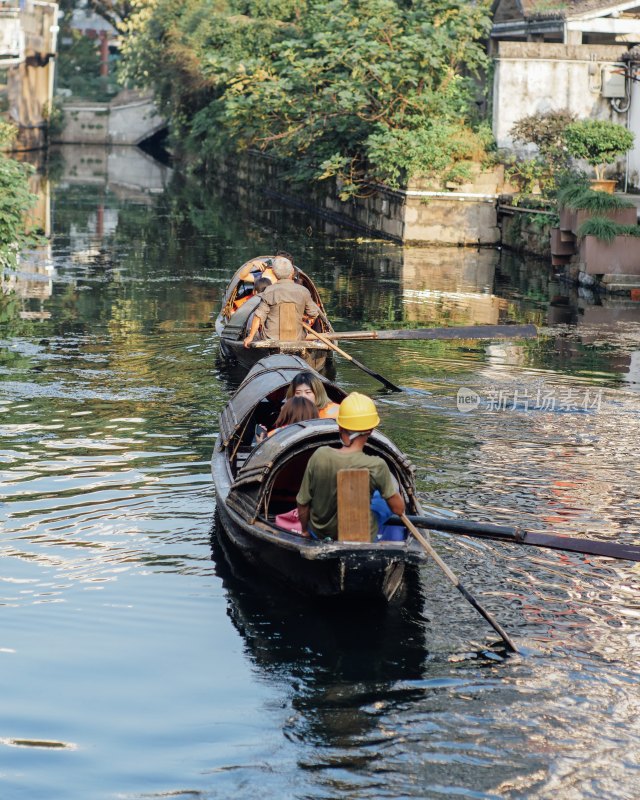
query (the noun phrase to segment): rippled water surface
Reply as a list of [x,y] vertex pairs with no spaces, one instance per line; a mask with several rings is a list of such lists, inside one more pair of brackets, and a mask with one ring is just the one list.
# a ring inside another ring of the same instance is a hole
[[[227,561],[218,550],[208,461],[217,432],[217,417],[236,379],[220,365],[210,317],[234,268],[252,255],[286,248],[317,281],[337,328],[535,321],[542,333],[536,341],[388,342],[344,344],[353,356],[407,389],[402,395],[386,393],[369,377],[338,359],[337,382],[375,395],[386,431],[415,462],[421,500],[438,511],[534,529],[639,544],[640,307],[629,302],[575,296],[552,279],[546,264],[524,263],[504,255],[405,248],[328,233],[317,221],[269,207],[245,213],[179,183],[163,195],[85,181],[72,172],[52,188],[52,269],[26,261],[0,330],[0,475],[2,483],[0,558],[0,797],[30,800],[169,797],[322,799],[369,798],[637,798],[640,794],[638,667],[640,656],[640,571],[631,563],[435,534],[432,542],[468,587],[519,643],[523,654],[507,658],[494,633],[429,562],[422,571],[423,604],[384,614],[372,608],[343,614],[283,594]],[[457,409],[460,388],[476,399],[467,413]]]

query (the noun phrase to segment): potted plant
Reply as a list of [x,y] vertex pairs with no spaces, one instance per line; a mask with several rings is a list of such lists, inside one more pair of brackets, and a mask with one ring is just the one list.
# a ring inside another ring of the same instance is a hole
[[623,126],[606,120],[582,120],[568,124],[565,135],[568,151],[573,157],[586,160],[594,168],[599,189],[613,193],[616,181],[604,181],[604,171],[606,165],[612,163],[616,158],[632,148],[634,141],[634,134]]
[[582,270],[588,274],[595,275],[617,274],[640,275],[640,226],[619,224],[609,219],[600,217],[593,217],[584,221],[578,230],[578,238],[580,242],[580,261]]
[[560,216],[560,226],[562,230],[570,230],[575,234],[579,226],[587,219],[591,217],[606,217],[621,224],[633,225],[637,223],[637,209],[633,202],[624,197],[590,189],[580,182],[566,183],[557,193],[557,198]]

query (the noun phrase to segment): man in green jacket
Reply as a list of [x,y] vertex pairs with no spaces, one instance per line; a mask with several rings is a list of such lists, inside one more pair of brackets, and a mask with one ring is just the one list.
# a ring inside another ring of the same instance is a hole
[[[315,451],[307,465],[297,497],[297,508],[303,536],[313,535],[318,538],[337,538],[337,472],[343,469],[365,469],[369,470],[371,494],[377,489],[393,513],[399,515],[405,513],[405,503],[387,464],[382,458],[365,454],[363,450],[369,436],[380,421],[375,405],[369,397],[354,392],[341,402],[337,419],[342,447],[336,448],[324,446]],[[377,537],[378,523],[374,514],[370,511],[370,532],[372,542]]]

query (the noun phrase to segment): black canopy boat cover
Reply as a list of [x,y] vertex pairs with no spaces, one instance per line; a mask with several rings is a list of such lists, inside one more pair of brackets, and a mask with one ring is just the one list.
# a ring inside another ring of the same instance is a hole
[[[245,262],[236,272],[229,283],[225,292],[221,309],[216,319],[215,328],[220,338],[220,350],[223,357],[239,363],[249,368],[259,360],[273,353],[288,353],[301,355],[309,365],[318,370],[323,369],[326,361],[332,352],[328,346],[318,340],[311,339],[300,341],[256,340],[250,348],[244,348],[244,339],[248,333],[247,324],[250,316],[259,303],[259,297],[251,297],[237,309],[234,302],[253,288],[239,277],[249,262]],[[313,300],[321,310],[321,314],[314,324],[314,329],[322,333],[332,332],[333,328],[327,319],[322,300],[316,286],[308,275],[296,267],[296,281],[306,287],[310,292]],[[267,265],[274,256],[259,256],[250,262],[261,261]]]
[[[321,445],[339,446],[340,442],[336,420],[311,420],[287,426],[256,446],[252,446],[255,425],[262,422],[271,427],[291,379],[309,366],[300,357],[277,355],[261,360],[250,372],[220,415],[220,431],[212,459],[212,469],[222,536],[252,563],[288,585],[307,594],[327,596],[379,598],[386,600],[406,594],[405,567],[420,563],[424,556],[413,540],[366,543],[307,539],[277,527],[275,515],[294,509],[295,499],[307,463],[313,452]],[[382,457],[389,466],[406,500],[409,513],[416,513],[419,507],[415,498],[414,467],[390,439],[376,429],[369,438],[364,452]],[[339,403],[346,393],[319,374],[331,399]]]

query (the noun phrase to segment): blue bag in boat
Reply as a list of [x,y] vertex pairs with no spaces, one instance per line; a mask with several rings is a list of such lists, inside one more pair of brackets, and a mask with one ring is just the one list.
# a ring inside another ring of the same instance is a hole
[[393,514],[386,500],[381,495],[379,490],[375,490],[372,496],[370,507],[378,522],[378,533],[376,537],[376,541],[404,541],[406,534],[404,526],[390,525],[385,525],[386,522]]

